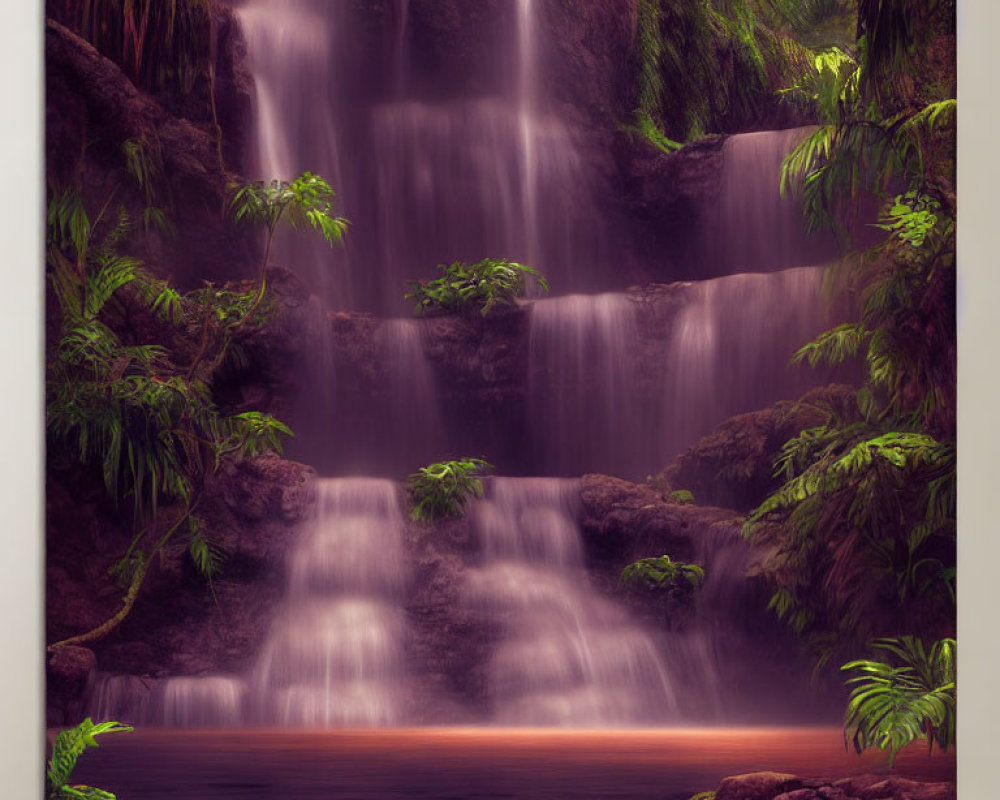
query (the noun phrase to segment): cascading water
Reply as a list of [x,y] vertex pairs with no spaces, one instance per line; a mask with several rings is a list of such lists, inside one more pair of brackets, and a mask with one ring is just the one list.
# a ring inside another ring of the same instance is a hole
[[[315,369],[318,363],[310,363],[307,368],[316,371],[305,376],[313,390],[302,397],[295,424],[304,419],[309,435],[288,449],[293,456],[312,465],[322,474],[356,475],[361,474],[406,475],[420,465],[438,459],[445,436],[435,381],[424,348],[420,321],[411,319],[387,319],[374,324],[364,346],[373,350],[375,371],[360,380],[350,364],[351,352],[334,353],[325,369]],[[313,357],[318,358],[322,351],[314,350]]]
[[573,295],[535,302],[532,307],[529,352],[529,415],[535,460],[542,474],[577,475],[594,471],[627,476],[635,468],[636,445],[644,435],[637,410],[642,407],[636,394],[637,366],[633,351],[639,338],[635,304],[625,294]]
[[126,719],[136,724],[187,727],[229,727],[244,724],[317,727],[393,725],[407,719],[407,682],[403,648],[406,632],[402,604],[408,580],[402,537],[403,524],[395,483],[382,479],[349,478],[318,480],[315,519],[303,531],[289,558],[289,589],[286,604],[276,618],[255,666],[247,676],[172,677],[158,682],[125,675],[98,675],[90,692],[92,713],[98,718]]
[[578,481],[551,478],[509,479],[492,479],[487,499],[475,504],[475,525],[482,549],[482,566],[470,571],[466,593],[468,600],[499,620],[503,633],[490,663],[490,685],[495,721],[506,724],[593,726],[662,722],[677,707],[672,686],[653,639],[630,620],[624,610],[598,595],[587,581],[578,526]]
[[714,273],[770,271],[830,261],[839,253],[837,243],[832,234],[809,234],[800,203],[791,196],[781,197],[779,179],[783,159],[800,141],[812,132],[812,128],[795,128],[783,130],[756,132],[729,136],[723,145],[717,218],[708,228],[706,248],[709,261],[715,264]]
[[449,94],[449,87],[407,79],[423,69],[411,45],[413,17],[408,0],[385,3],[388,20],[385,35],[372,42],[364,15],[347,5],[311,0],[246,0],[239,10],[257,83],[256,123],[259,177],[287,179],[307,169],[329,178],[340,196],[342,214],[353,222],[349,235],[350,269],[321,243],[291,235],[279,243],[278,256],[302,270],[330,307],[394,314],[408,309],[402,298],[410,280],[434,277],[437,264],[495,256],[533,264],[559,285],[586,288],[613,280],[607,260],[601,257],[600,217],[572,135],[563,121],[546,107],[538,88],[539,33],[534,2],[519,0],[512,19],[502,8],[485,46],[505,55],[503,67],[484,73],[474,93]]
[[[329,76],[335,72],[333,56],[336,49],[336,5],[314,0],[250,0],[236,9],[247,45],[255,82],[254,177],[266,181],[277,179],[288,181],[305,171],[321,174],[336,186],[340,181],[335,104],[323,101],[328,95]],[[322,296],[349,291],[350,270],[345,267],[343,256],[303,234],[280,231],[276,238],[273,261],[295,266]]]
[[641,297],[622,294],[565,297],[535,301],[531,310],[529,420],[536,462],[543,473],[569,475],[592,471],[638,478],[663,468],[670,458],[727,417],[798,396],[824,376],[804,369],[789,369],[788,361],[798,347],[832,324],[832,313],[822,295],[823,270],[811,266],[764,274],[742,274],[674,287],[669,320],[644,318]]
[[408,581],[402,541],[402,521],[394,483],[386,480],[350,478],[319,480],[317,490],[317,518],[314,529],[301,538],[291,557],[289,597],[284,611],[275,622],[249,683],[256,706],[253,717],[272,724],[316,726],[396,724],[405,719],[406,677],[403,657],[404,623],[401,601]]
[[[366,337],[339,348],[326,309],[400,314],[408,280],[434,277],[436,264],[498,256],[531,264],[548,277],[557,294],[619,287],[593,178],[570,127],[541,89],[546,40],[539,0],[477,7],[470,14],[494,15],[482,31],[484,51],[499,53],[461,80],[430,67],[417,48],[419,19],[429,5],[390,0],[375,4],[328,3],[323,0],[244,0],[238,8],[256,80],[256,176],[288,179],[308,169],[330,179],[352,224],[343,253],[297,235],[282,235],[274,257],[301,272],[316,294],[311,352],[295,427],[303,443],[292,453],[327,474],[403,476],[418,465],[441,459],[461,436],[443,424],[437,404],[441,393],[425,354],[421,322],[370,319]],[[669,287],[667,300],[653,313],[641,293],[571,294],[533,301],[525,378],[528,397],[523,428],[534,444],[524,471],[567,477],[594,470],[634,478],[662,469],[678,451],[728,416],[792,397],[817,381],[785,370],[793,349],[829,325],[820,293],[821,263],[830,253],[830,242],[806,241],[794,202],[777,197],[779,161],[803,131],[734,135],[724,145],[718,218],[704,249],[707,273],[773,269]],[[710,570],[689,629],[655,639],[588,583],[580,537],[577,481],[551,478],[492,479],[487,497],[473,507],[482,560],[467,573],[464,599],[500,630],[486,672],[493,721],[506,724],[629,726],[695,717],[694,710],[720,718],[733,701],[727,664],[745,653],[723,610],[745,567],[746,544],[707,532],[697,556]],[[254,668],[246,675],[167,679],[150,690],[123,676],[103,676],[93,690],[98,716],[183,726],[254,724],[299,726],[388,725],[409,722],[405,603],[407,571],[396,485],[386,480],[345,477],[318,481],[317,518],[290,555],[289,593]],[[356,382],[351,347],[373,351],[374,373]]]

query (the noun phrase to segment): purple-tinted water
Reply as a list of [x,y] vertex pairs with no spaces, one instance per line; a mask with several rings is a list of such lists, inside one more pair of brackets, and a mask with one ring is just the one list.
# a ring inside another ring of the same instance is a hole
[[651,320],[639,296],[622,294],[578,295],[536,301],[532,307],[529,371],[529,427],[537,471],[542,474],[577,475],[592,471],[637,479],[660,470],[682,450],[731,415],[758,409],[780,400],[794,399],[826,375],[787,364],[797,348],[831,325],[834,318],[822,294],[823,269],[804,267],[771,273],[738,275],[676,286],[668,310]]
[[482,565],[469,571],[464,599],[499,621],[503,634],[490,659],[488,689],[493,707],[493,721],[500,724],[593,727],[664,722],[676,717],[677,699],[666,668],[652,636],[630,620],[625,609],[604,598],[591,587],[583,567],[583,552],[578,525],[579,486],[574,480],[546,478],[494,478],[490,483],[487,499],[475,503],[474,521],[482,553]]
[[[850,774],[887,773],[883,760],[870,753],[862,759],[844,749],[840,728],[683,729],[652,731],[570,731],[474,729],[405,729],[388,731],[298,732],[141,732],[102,739],[102,747],[90,750],[81,758],[73,778],[135,800],[262,800],[289,799],[414,800],[496,800],[521,797],[527,800],[688,798],[698,792],[716,788],[723,777],[752,770],[767,770],[834,779]],[[924,745],[916,744],[899,754],[895,775],[928,781],[955,781],[955,755],[927,757]]]
[[588,286],[610,271],[600,254],[600,217],[592,201],[593,192],[570,131],[541,95],[537,63],[540,40],[534,2],[519,0],[515,9],[494,8],[492,49],[504,66],[474,92],[411,84],[410,75],[420,71],[419,55],[412,46],[410,3],[403,0],[385,3],[384,29],[371,42],[371,19],[345,3],[330,4],[315,0],[246,0],[239,10],[257,84],[256,117],[257,169],[260,178],[289,178],[307,169],[327,176],[340,195],[342,213],[352,221],[345,254],[331,254],[322,243],[301,234],[282,234],[274,257],[302,270],[329,307],[395,314],[409,309],[403,297],[410,280],[434,277],[437,264],[491,257],[520,261],[538,267],[557,286]]
[[791,196],[781,197],[779,187],[782,159],[803,139],[813,131],[810,127],[783,130],[754,132],[729,136],[723,146],[719,196],[715,222],[707,229],[706,256],[715,266],[715,273],[758,272],[782,269],[829,261],[840,251],[832,234],[807,234],[807,223],[799,200]]

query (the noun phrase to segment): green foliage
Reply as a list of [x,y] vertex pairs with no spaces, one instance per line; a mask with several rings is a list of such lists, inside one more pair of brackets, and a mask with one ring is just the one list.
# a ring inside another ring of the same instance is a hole
[[897,195],[894,204],[885,214],[882,223],[876,227],[896,234],[900,240],[914,247],[921,247],[939,219],[935,213],[942,205],[934,198],[918,194],[914,189],[903,195]]
[[191,91],[200,69],[207,68],[211,54],[211,10],[209,0],[55,0],[54,5],[62,18],[78,31],[102,53],[117,62],[136,84],[147,91],[172,91],[186,94]]
[[799,194],[811,225],[845,228],[855,220],[865,195],[886,196],[877,226],[888,235],[878,246],[846,258],[833,273],[835,286],[857,300],[857,319],[823,333],[800,348],[793,360],[815,366],[859,361],[864,371],[855,413],[839,417],[830,410],[825,424],[804,430],[785,445],[774,464],[784,483],[750,514],[744,532],[773,547],[764,571],[776,588],[769,606],[809,640],[824,659],[875,634],[872,611],[879,608],[880,626],[893,625],[898,629],[948,620],[954,612],[955,550],[955,201],[952,183],[955,101],[907,90],[905,103],[890,97],[914,75],[888,78],[872,66],[905,39],[909,52],[889,57],[905,74],[912,70],[916,31],[930,26],[926,14],[947,14],[949,3],[904,6],[891,0],[862,0],[860,37],[852,54],[838,49],[819,54],[809,71],[784,96],[811,106],[823,124],[791,153],[782,167],[782,190]]
[[[204,538],[196,512],[204,482],[226,455],[245,457],[281,450],[281,438],[292,432],[272,416],[253,411],[227,416],[216,407],[210,385],[226,351],[212,336],[211,320],[227,318],[226,306],[202,290],[186,297],[143,270],[138,260],[117,254],[117,248],[132,228],[123,210],[114,224],[99,238],[77,191],[55,193],[49,208],[48,274],[59,308],[59,333],[49,352],[46,387],[46,419],[50,453],[73,452],[81,463],[98,466],[110,499],[131,505],[135,534],[131,545],[112,570],[129,588],[124,611],[128,611],[151,559],[187,520],[191,555],[198,570],[209,579],[217,571],[219,552]],[[164,344],[129,340],[118,322],[130,307],[164,322]],[[204,318],[200,350],[189,360],[168,343],[184,338],[188,321]],[[254,303],[254,292],[240,296],[243,309]],[[206,360],[214,342],[221,355]],[[174,506],[168,514],[160,513],[163,505]]]
[[680,504],[694,504],[694,497],[692,492],[684,489],[671,491],[669,497],[671,501]]
[[345,218],[333,216],[333,203],[335,195],[329,184],[320,176],[306,172],[289,182],[279,180],[250,182],[235,187],[230,203],[230,210],[235,222],[248,222],[265,226],[270,237],[283,220],[293,227],[309,226],[321,234],[330,245],[340,242],[349,224]]
[[696,564],[672,561],[668,555],[657,557],[648,557],[627,565],[622,572],[619,580],[623,585],[647,589],[667,589],[674,588],[683,583],[695,588],[699,587],[703,584],[705,577],[704,569]]
[[435,463],[419,468],[417,472],[408,476],[406,485],[412,504],[411,517],[416,521],[428,523],[445,518],[461,516],[469,500],[474,497],[482,497],[483,489],[481,477],[493,467],[487,461],[477,458],[464,458],[456,460]]
[[52,757],[48,764],[47,779],[47,800],[69,800],[73,798],[92,798],[96,800],[115,800],[115,795],[93,787],[82,785],[70,785],[69,780],[79,758],[88,747],[98,747],[96,736],[106,733],[131,732],[134,728],[114,721],[101,722],[96,724],[88,717],[76,727],[62,731],[57,735],[53,748]]
[[716,791],[712,790],[700,792],[692,796],[689,800],[715,800],[716,796]]
[[256,181],[233,186],[228,210],[235,222],[262,225],[266,231],[265,249],[260,269],[258,294],[235,326],[239,326],[251,318],[265,296],[266,286],[266,273],[275,232],[283,220],[293,228],[309,227],[320,233],[331,247],[342,240],[349,224],[345,218],[333,216],[333,203],[336,195],[325,179],[307,171],[290,182],[275,179],[269,182]]
[[892,661],[856,660],[844,664],[840,669],[860,673],[846,682],[853,687],[845,715],[845,745],[850,741],[858,753],[873,747],[889,751],[890,767],[900,750],[918,739],[926,739],[930,750],[937,744],[943,752],[955,743],[955,640],[948,638],[935,642],[928,653],[919,637],[903,636],[874,640],[871,646],[892,656]]
[[[636,82],[636,108],[626,129],[640,134],[665,153],[677,149],[679,141],[697,139],[709,131],[745,125],[759,116],[761,106],[767,102],[775,89],[803,63],[808,53],[789,36],[788,14],[776,12],[773,0],[715,0],[695,3],[684,0],[643,0],[638,7]],[[794,3],[782,2],[789,10]]]
[[430,281],[412,281],[412,291],[404,297],[416,300],[415,312],[419,314],[450,313],[473,307],[479,307],[481,315],[485,315],[496,305],[509,305],[526,290],[526,278],[531,277],[537,286],[544,291],[548,291],[548,283],[536,270],[531,267],[507,260],[487,258],[473,264],[461,262],[437,266],[443,276]]

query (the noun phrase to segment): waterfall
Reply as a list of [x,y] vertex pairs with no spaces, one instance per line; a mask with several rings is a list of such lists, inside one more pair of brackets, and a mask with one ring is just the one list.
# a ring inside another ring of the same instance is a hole
[[488,498],[475,504],[474,517],[482,552],[482,566],[470,571],[466,593],[468,600],[498,620],[503,634],[493,653],[489,671],[495,722],[506,724],[573,726],[602,726],[662,722],[677,707],[672,685],[653,639],[630,620],[624,609],[601,597],[587,581],[577,523],[578,483],[572,479],[492,479]]
[[[421,322],[413,319],[388,319],[372,323],[370,337],[360,344],[367,352],[358,354],[357,343],[330,355],[327,369],[316,369],[320,352],[314,352],[303,376],[309,390],[303,393],[298,417],[294,422],[296,430],[304,426],[306,435],[290,443],[289,454],[314,466],[323,474],[338,475],[378,474],[401,476],[413,471],[417,466],[439,459],[446,433],[438,401],[438,390],[424,347]],[[352,358],[365,356],[371,368],[358,368]],[[326,318],[328,340],[331,322]]]
[[[336,46],[335,5],[316,0],[249,0],[236,10],[245,38],[255,82],[254,127],[252,139],[255,147],[254,178],[266,181],[277,179],[288,181],[307,171],[324,176],[337,189],[341,179],[338,151],[335,103],[329,102],[328,81],[335,68],[334,53]],[[272,262],[292,266],[312,285],[313,290],[327,297],[349,293],[350,271],[341,252],[334,251],[309,233],[281,230],[275,236]]]
[[592,296],[576,295],[537,301],[532,305],[529,351],[529,412],[535,464],[541,474],[577,475],[596,470],[621,475],[630,474],[636,456],[635,445],[642,435],[636,384],[638,373],[634,352],[639,337],[635,303],[623,294],[610,293]]
[[[806,238],[797,205],[776,190],[780,162],[805,129],[730,136],[723,145],[718,190],[699,251],[713,280],[624,290],[623,268],[607,247],[609,210],[599,204],[596,173],[581,145],[582,126],[547,95],[542,73],[552,54],[544,1],[455,5],[453,25],[483,14],[482,51],[469,75],[455,74],[419,48],[433,3],[243,0],[238,9],[256,83],[254,176],[288,180],[307,170],[327,177],[339,196],[337,212],[353,222],[344,249],[331,250],[315,236],[283,230],[275,243],[274,260],[301,272],[313,294],[306,305],[307,344],[289,454],[329,476],[317,482],[316,512],[287,557],[287,594],[252,665],[241,674],[185,676],[154,680],[100,673],[89,691],[94,716],[154,725],[192,727],[249,725],[311,727],[401,725],[418,718],[410,692],[419,681],[446,686],[445,668],[427,680],[407,664],[408,619],[414,553],[406,551],[398,481],[419,465],[479,450],[460,446],[479,435],[526,436],[526,457],[509,471],[543,477],[489,479],[486,497],[471,504],[475,548],[447,552],[434,579],[461,583],[460,598],[484,624],[475,645],[489,650],[484,677],[491,722],[510,725],[609,726],[727,718],[741,712],[733,678],[747,663],[767,665],[739,617],[750,602],[745,578],[749,548],[729,527],[698,530],[694,557],[709,573],[688,626],[654,635],[593,585],[583,548],[578,475],[596,471],[638,480],[657,470],[727,417],[795,397],[826,376],[786,367],[795,349],[837,320],[822,298],[823,267],[834,243]],[[409,280],[435,278],[437,264],[502,257],[532,265],[548,278],[556,296],[532,299],[497,322],[400,319]],[[453,361],[441,354],[457,336],[483,336]],[[487,362],[502,347],[507,361],[524,368],[520,378]],[[450,370],[468,369],[455,384],[445,386]],[[461,422],[442,418],[442,401]]]
[[374,36],[362,9],[316,0],[248,0],[238,10],[248,47],[257,88],[255,137],[259,178],[289,178],[307,169],[328,178],[340,197],[340,212],[353,222],[343,255],[302,233],[282,234],[275,256],[302,270],[329,307],[396,314],[408,309],[402,298],[410,280],[434,277],[437,264],[491,257],[521,261],[540,269],[558,287],[585,289],[614,281],[608,260],[601,257],[603,235],[593,190],[569,128],[544,102],[538,70],[541,42],[535,2],[518,0],[512,19],[500,8],[488,47],[501,54],[502,66],[484,74],[474,93],[454,94],[426,75],[410,42],[415,10],[407,0],[390,2],[382,36]]
[[638,479],[662,469],[678,452],[730,416],[764,407],[777,401],[793,399],[829,376],[826,372],[787,366],[796,349],[836,320],[822,295],[823,268],[802,267],[773,273],[737,275],[675,286],[671,297],[658,301],[662,311],[645,313],[641,297],[618,293],[537,300],[531,310],[529,369],[529,423],[536,467],[544,474],[577,475],[592,471]]
[[782,197],[779,188],[782,161],[798,143],[814,130],[808,127],[740,134],[727,137],[723,146],[717,218],[708,228],[707,252],[718,273],[769,271],[829,261],[838,255],[838,244],[831,233],[809,234],[800,202],[791,196]]
[[394,484],[386,480],[353,478],[319,480],[316,524],[302,537],[291,555],[289,596],[284,610],[275,621],[249,682],[254,706],[254,717],[268,724],[317,726],[398,724],[406,715],[406,679],[402,648],[405,631],[401,600],[406,588],[407,574],[402,539],[403,524]]

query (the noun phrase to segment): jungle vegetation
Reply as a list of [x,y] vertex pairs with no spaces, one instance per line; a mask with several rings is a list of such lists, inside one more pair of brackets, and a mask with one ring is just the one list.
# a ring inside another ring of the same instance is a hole
[[412,505],[411,519],[428,524],[443,519],[462,516],[469,501],[483,496],[483,486],[481,478],[494,467],[484,459],[467,457],[448,461],[434,463],[421,467],[407,478],[406,487]]
[[[218,571],[225,553],[212,541],[198,512],[207,477],[217,471],[223,459],[282,451],[282,439],[293,434],[278,418],[256,411],[227,413],[216,404],[212,390],[221,372],[247,363],[240,338],[266,322],[266,260],[258,283],[240,287],[205,286],[185,295],[143,269],[139,260],[120,253],[135,228],[124,206],[109,220],[110,198],[93,217],[85,206],[79,187],[52,192],[48,221],[47,275],[58,305],[58,333],[47,358],[46,419],[51,459],[75,456],[82,464],[99,469],[108,496],[116,507],[129,506],[133,539],[112,569],[124,592],[120,609],[100,626],[52,645],[78,644],[101,638],[117,627],[131,611],[154,557],[177,536],[185,536],[194,566],[210,581]],[[274,183],[275,193],[261,192],[251,183],[235,191],[234,217],[266,223],[269,237],[279,222],[304,217],[332,243],[340,237],[342,220],[328,216],[330,189],[322,179],[307,174],[288,185]],[[159,330],[144,337],[126,323],[137,314],[156,320]]]
[[494,306],[514,304],[515,298],[523,295],[527,289],[529,278],[541,291],[548,291],[548,284],[545,278],[532,267],[502,259],[486,258],[472,264],[457,262],[438,266],[441,277],[428,281],[412,281],[412,291],[406,294],[404,298],[416,300],[415,313],[423,315],[454,312],[470,308],[477,308],[484,317]]
[[[856,320],[825,332],[799,349],[794,360],[814,366],[854,361],[864,370],[855,413],[844,415],[827,408],[825,423],[805,430],[784,445],[774,465],[784,484],[749,514],[745,534],[776,549],[766,568],[776,589],[769,605],[811,644],[822,662],[867,648],[892,654],[902,665],[856,658],[842,668],[864,673],[855,679],[844,726],[856,748],[888,748],[891,760],[906,743],[922,736],[944,748],[953,741],[954,678],[953,674],[955,594],[955,418],[956,344],[955,318],[954,71],[945,53],[954,27],[954,3],[911,4],[896,0],[861,0],[858,9],[857,40],[852,47],[826,49],[787,93],[788,99],[812,107],[821,125],[785,159],[781,188],[800,197],[811,226],[834,228],[848,241],[857,228],[862,205],[872,197],[882,205],[877,226],[886,237],[872,248],[851,253],[833,273],[833,288],[849,292],[856,302]],[[942,637],[926,654],[920,636]]]

